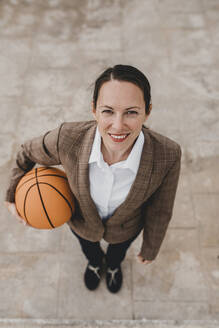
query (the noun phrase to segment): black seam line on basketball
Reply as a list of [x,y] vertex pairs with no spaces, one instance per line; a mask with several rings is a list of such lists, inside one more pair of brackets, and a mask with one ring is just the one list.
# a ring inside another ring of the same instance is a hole
[[[40,171],[40,173],[44,171],[54,169],[50,167],[39,167],[37,168],[36,168],[39,173]],[[26,172],[26,174],[27,176],[33,173],[30,171]]]
[[52,168],[50,167],[44,166],[46,167],[38,167],[36,168],[38,172],[41,172]]
[[26,193],[24,201],[24,205],[23,209],[25,218],[28,224],[30,224],[29,220],[27,219],[26,210],[26,202],[28,194],[31,188],[35,187],[37,184],[38,183],[35,183],[29,187]]
[[[44,171],[48,169],[52,169],[49,167],[39,167],[36,169],[40,172]],[[32,174],[31,170],[26,172],[26,176],[30,175],[31,174]]]
[[48,221],[53,229],[54,228],[56,227],[52,224],[52,223],[46,210],[42,197],[39,186],[37,174],[37,167],[35,170],[36,182],[38,190],[42,205]]
[[[49,166],[43,166],[35,168],[35,170],[36,168],[38,172],[40,172],[53,169],[53,167]],[[32,172],[28,172],[25,174],[30,175],[28,174]]]
[[69,207],[71,211],[71,215],[73,215],[73,211],[71,205],[68,200],[57,188],[50,184],[45,182],[39,182],[39,184],[43,184],[48,185],[58,192],[65,200],[69,206]]
[[26,211],[26,200],[29,192],[31,188],[35,186],[36,184],[36,183],[32,185],[31,185],[27,191],[25,197],[24,201],[24,205],[23,209],[25,218],[28,224],[30,224],[27,218]]
[[[54,176],[62,178],[66,180],[69,180],[64,176],[62,176],[54,174],[44,174],[42,175],[37,176],[39,177],[50,176]],[[31,178],[22,183],[17,189],[17,191],[25,184],[30,181],[36,178],[34,177]]]

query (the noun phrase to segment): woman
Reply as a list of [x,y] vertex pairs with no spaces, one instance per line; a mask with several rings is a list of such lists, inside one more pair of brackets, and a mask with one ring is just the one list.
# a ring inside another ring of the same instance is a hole
[[[61,164],[66,172],[70,186],[76,198],[76,210],[75,214],[68,223],[72,232],[79,240],[82,250],[88,261],[84,276],[85,285],[91,290],[96,289],[100,281],[104,261],[106,265],[106,283],[109,291],[115,293],[119,291],[123,280],[122,276],[121,263],[124,259],[128,248],[143,229],[143,240],[141,249],[137,257],[140,262],[146,264],[154,260],[158,253],[172,215],[172,211],[180,172],[181,148],[176,142],[144,126],[152,108],[151,100],[150,85],[145,75],[136,68],[128,65],[117,65],[104,71],[98,78],[95,83],[92,106],[92,110],[95,120],[80,122],[64,122],[59,127],[40,136],[24,143],[18,153],[6,197],[6,204],[8,208],[17,218],[23,222],[16,211],[14,200],[15,188],[21,177],[37,163],[48,166]],[[109,244],[105,255],[99,242],[103,237]]]

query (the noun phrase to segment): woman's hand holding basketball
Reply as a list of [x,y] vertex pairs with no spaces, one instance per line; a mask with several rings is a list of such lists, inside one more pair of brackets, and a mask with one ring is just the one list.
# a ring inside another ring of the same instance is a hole
[[12,215],[21,223],[22,223],[26,226],[32,227],[20,216],[19,215],[17,211],[15,203],[11,203],[6,201],[4,203],[7,208]]

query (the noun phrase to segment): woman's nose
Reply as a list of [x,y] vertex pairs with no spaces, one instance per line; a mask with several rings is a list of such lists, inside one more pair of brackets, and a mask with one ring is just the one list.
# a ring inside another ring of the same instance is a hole
[[113,123],[113,127],[114,127],[116,131],[120,132],[122,129],[124,124],[123,119],[123,117],[121,116],[116,116],[118,117],[114,117]]

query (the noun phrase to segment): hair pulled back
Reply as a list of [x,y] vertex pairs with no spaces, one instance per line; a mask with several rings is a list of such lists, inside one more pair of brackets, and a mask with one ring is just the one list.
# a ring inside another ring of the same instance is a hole
[[113,67],[108,68],[96,79],[95,84],[93,96],[93,104],[96,109],[96,105],[100,88],[106,82],[112,80],[125,81],[130,82],[138,86],[143,92],[145,103],[145,109],[147,116],[150,112],[149,106],[151,102],[151,89],[150,84],[148,80],[144,74],[141,71],[134,67],[129,65],[122,65],[120,64]]

